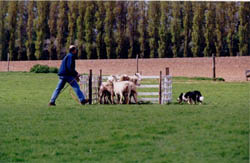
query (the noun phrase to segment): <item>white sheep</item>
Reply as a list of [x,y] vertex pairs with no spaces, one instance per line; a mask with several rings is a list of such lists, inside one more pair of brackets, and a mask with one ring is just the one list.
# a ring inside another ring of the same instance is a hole
[[140,84],[141,79],[141,75],[138,73],[137,72],[134,76],[122,75],[120,76],[119,81],[130,81],[131,93],[130,100],[133,96],[135,102],[137,103],[137,95],[136,86],[139,86]]
[[134,83],[135,85],[139,86],[140,84],[141,79],[142,79],[140,74],[138,73],[137,73],[133,76],[129,76],[125,74],[120,76],[119,79],[119,81],[130,81]]
[[127,81],[118,81],[116,77],[114,76],[112,76],[108,78],[108,82],[109,81],[113,82],[114,93],[117,99],[117,102],[121,104],[123,103],[123,98],[126,102],[126,104],[129,104],[131,92],[131,87],[129,82]]
[[113,83],[109,81],[105,82],[102,82],[102,83],[99,90],[99,101],[101,105],[103,103],[106,104],[110,102],[112,105],[114,102],[114,94],[113,87]]

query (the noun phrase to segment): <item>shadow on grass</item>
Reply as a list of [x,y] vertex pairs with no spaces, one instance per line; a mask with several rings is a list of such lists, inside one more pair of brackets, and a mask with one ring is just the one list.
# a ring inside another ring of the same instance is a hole
[[204,105],[208,105],[208,104],[203,102],[202,104],[197,104],[199,103],[195,104],[182,103],[176,102],[172,102],[166,105],[184,105],[184,106],[188,105],[193,106],[191,105],[197,106],[195,105],[199,106]]
[[[201,104],[197,104],[199,103],[195,104],[182,103],[176,102],[171,102],[163,105],[176,105],[191,106],[197,106],[208,105],[208,103],[204,103],[204,102]],[[138,101],[138,103],[137,104],[133,102],[134,103],[127,104],[130,105],[160,105],[157,103],[153,103],[149,101]],[[108,106],[123,105],[128,105],[124,103],[125,104],[116,104],[118,103],[113,104],[109,103],[107,104],[93,103],[95,104],[90,104],[94,106],[101,105]],[[69,107],[69,109],[73,109],[73,107]],[[90,106],[89,104],[86,105]]]
[[[178,77],[173,77],[174,80],[190,80],[205,81],[213,81],[213,78],[205,77],[184,77],[180,76]],[[215,78],[215,81],[225,81],[225,79],[221,77],[217,77],[219,78]]]

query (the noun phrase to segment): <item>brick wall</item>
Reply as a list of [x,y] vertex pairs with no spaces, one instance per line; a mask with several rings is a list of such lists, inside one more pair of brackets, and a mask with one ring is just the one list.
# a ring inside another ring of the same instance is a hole
[[[170,74],[174,76],[200,77],[212,77],[212,58],[203,57],[205,58],[175,58],[153,59],[139,59],[139,71],[144,75],[158,75],[160,70],[164,71],[166,66],[170,68]],[[87,73],[91,68],[94,74],[98,74],[101,68],[104,74],[131,74],[135,73],[136,69],[136,59],[113,59],[109,60],[76,60],[76,68],[79,73]],[[223,77],[227,81],[245,81],[245,70],[250,68],[250,56],[244,56],[240,57],[222,57],[216,58],[216,77]],[[39,63],[45,65],[59,67],[61,62],[62,61],[11,61],[10,64],[10,71],[29,71],[32,66]],[[7,62],[0,61],[0,71],[7,71]]]

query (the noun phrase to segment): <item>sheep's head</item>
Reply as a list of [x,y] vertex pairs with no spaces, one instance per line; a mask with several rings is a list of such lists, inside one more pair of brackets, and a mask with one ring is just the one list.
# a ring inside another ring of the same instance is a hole
[[135,73],[135,75],[138,79],[140,82],[142,79],[142,77],[140,73]]
[[125,74],[121,76],[119,80],[120,81],[129,81],[130,79],[131,78],[127,75]]
[[118,80],[116,76],[114,75],[110,76],[109,76],[107,80],[109,82],[116,82]]
[[133,82],[138,86],[140,86],[140,82],[142,79],[142,75],[141,77],[140,73],[135,73],[134,77],[135,76],[136,77],[136,81]]

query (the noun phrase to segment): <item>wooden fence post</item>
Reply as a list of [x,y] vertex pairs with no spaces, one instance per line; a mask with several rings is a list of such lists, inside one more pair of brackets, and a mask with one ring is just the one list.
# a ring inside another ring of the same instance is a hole
[[10,59],[9,52],[7,56],[7,62],[8,60],[7,64],[8,62],[7,67],[7,71],[9,72]]
[[98,100],[100,98],[99,95],[100,87],[102,83],[102,69],[100,69],[100,72],[98,82]]
[[139,73],[139,69],[138,60],[138,53],[136,56],[136,61],[137,71],[135,72]]
[[159,85],[159,104],[163,103],[162,102],[162,71],[160,71]]
[[215,56],[216,55],[212,54],[212,63],[213,75],[213,79],[215,82],[216,78],[216,68],[215,64],[216,64],[215,60]]
[[169,67],[167,67],[165,68],[166,74],[167,75],[169,75]]
[[100,89],[100,87],[102,83],[102,69],[100,69],[99,80],[98,86]]
[[90,69],[89,74],[89,104],[92,104],[92,69]]

